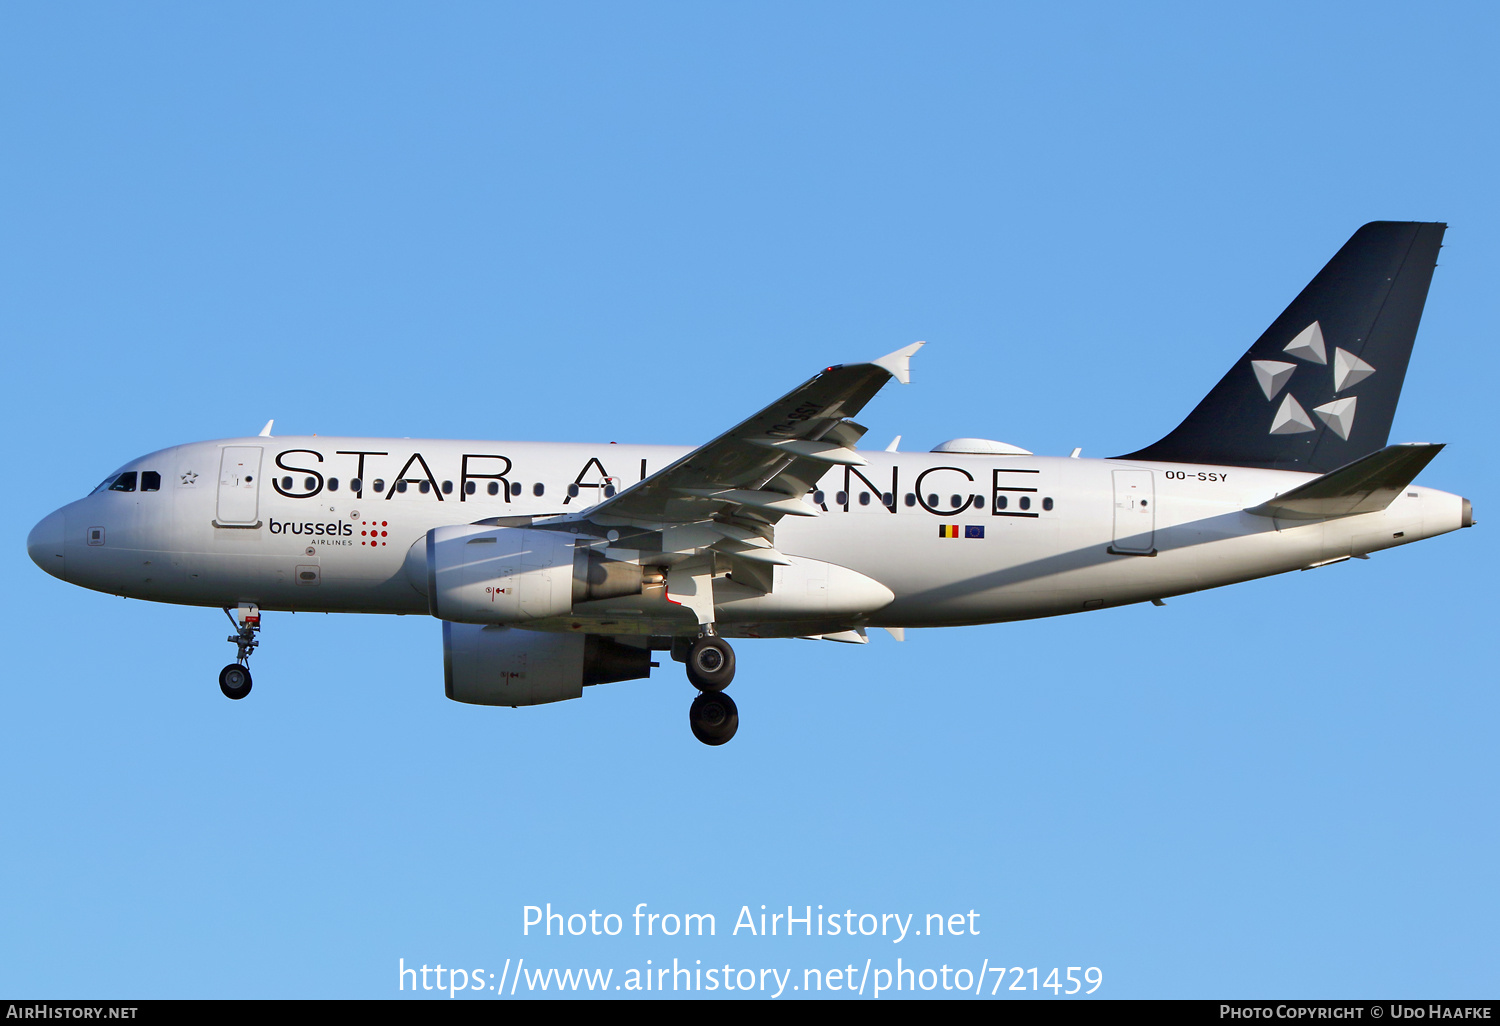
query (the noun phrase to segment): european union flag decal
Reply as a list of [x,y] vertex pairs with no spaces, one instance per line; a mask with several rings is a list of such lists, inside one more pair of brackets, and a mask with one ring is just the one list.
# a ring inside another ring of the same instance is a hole
[[984,527],[981,525],[965,525],[964,530],[964,537],[970,539],[984,538]]

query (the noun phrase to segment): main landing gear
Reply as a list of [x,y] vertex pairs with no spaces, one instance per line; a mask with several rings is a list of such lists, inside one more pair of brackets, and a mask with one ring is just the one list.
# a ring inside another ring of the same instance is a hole
[[226,607],[224,611],[237,631],[226,639],[239,647],[236,662],[225,666],[219,674],[219,685],[224,695],[233,700],[243,699],[251,692],[252,680],[247,661],[259,643],[257,633],[261,630],[259,609],[256,605],[241,604],[234,614]]
[[706,625],[701,635],[683,648],[679,645],[673,655],[685,663],[688,680],[701,692],[691,704],[689,716],[692,733],[701,742],[712,747],[724,744],[735,736],[738,726],[738,712],[734,701],[722,691],[732,682],[735,672],[735,655],[730,645],[714,633],[711,625]]

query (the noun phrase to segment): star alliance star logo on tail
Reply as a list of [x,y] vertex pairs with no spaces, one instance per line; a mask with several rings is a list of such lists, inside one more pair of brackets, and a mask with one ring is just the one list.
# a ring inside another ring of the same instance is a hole
[[[1332,366],[1334,395],[1352,387],[1375,373],[1374,367],[1341,347],[1336,347]],[[1283,347],[1283,352],[1309,363],[1326,366],[1328,362],[1324,337],[1320,322],[1315,320]],[[1270,429],[1270,434],[1293,434],[1313,431],[1317,429],[1308,413],[1289,390],[1274,415]],[[1299,365],[1282,361],[1256,360],[1251,362],[1251,368],[1268,402],[1273,401],[1290,380]],[[1357,397],[1349,396],[1335,399],[1311,410],[1340,438],[1347,441],[1353,426]]]

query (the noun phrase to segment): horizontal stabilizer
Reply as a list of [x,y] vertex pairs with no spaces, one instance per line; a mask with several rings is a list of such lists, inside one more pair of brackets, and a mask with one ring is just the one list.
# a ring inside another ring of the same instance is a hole
[[1412,443],[1388,446],[1245,511],[1260,516],[1296,520],[1320,519],[1380,511],[1386,508],[1415,478],[1444,446],[1440,444]]

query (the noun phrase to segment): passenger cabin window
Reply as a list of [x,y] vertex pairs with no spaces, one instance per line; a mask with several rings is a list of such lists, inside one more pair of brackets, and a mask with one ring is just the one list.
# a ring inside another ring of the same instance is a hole
[[859,505],[866,506],[870,504],[870,493],[866,492],[861,492],[859,495]]
[[1054,506],[1054,500],[1050,497],[1044,497],[1042,503],[1043,509],[1047,511],[1053,510]]
[[109,487],[110,491],[131,492],[135,492],[137,485],[137,472],[126,472],[119,475]]
[[141,472],[141,491],[146,492],[155,492],[160,490],[161,484],[161,475],[157,472],[151,471]]
[[327,479],[327,486],[330,491],[334,492],[338,491],[339,485],[339,481],[336,477]]
[[543,496],[545,491],[543,483],[535,483],[532,490],[534,496],[539,497]]
[[445,480],[442,485],[442,490],[444,494],[451,494],[453,490],[453,484],[451,480]]
[[373,483],[374,490],[378,493],[383,492],[385,488],[385,482],[381,479],[376,479]]
[[499,487],[498,483],[494,481],[490,481],[487,486],[488,495],[497,495],[499,491]]

